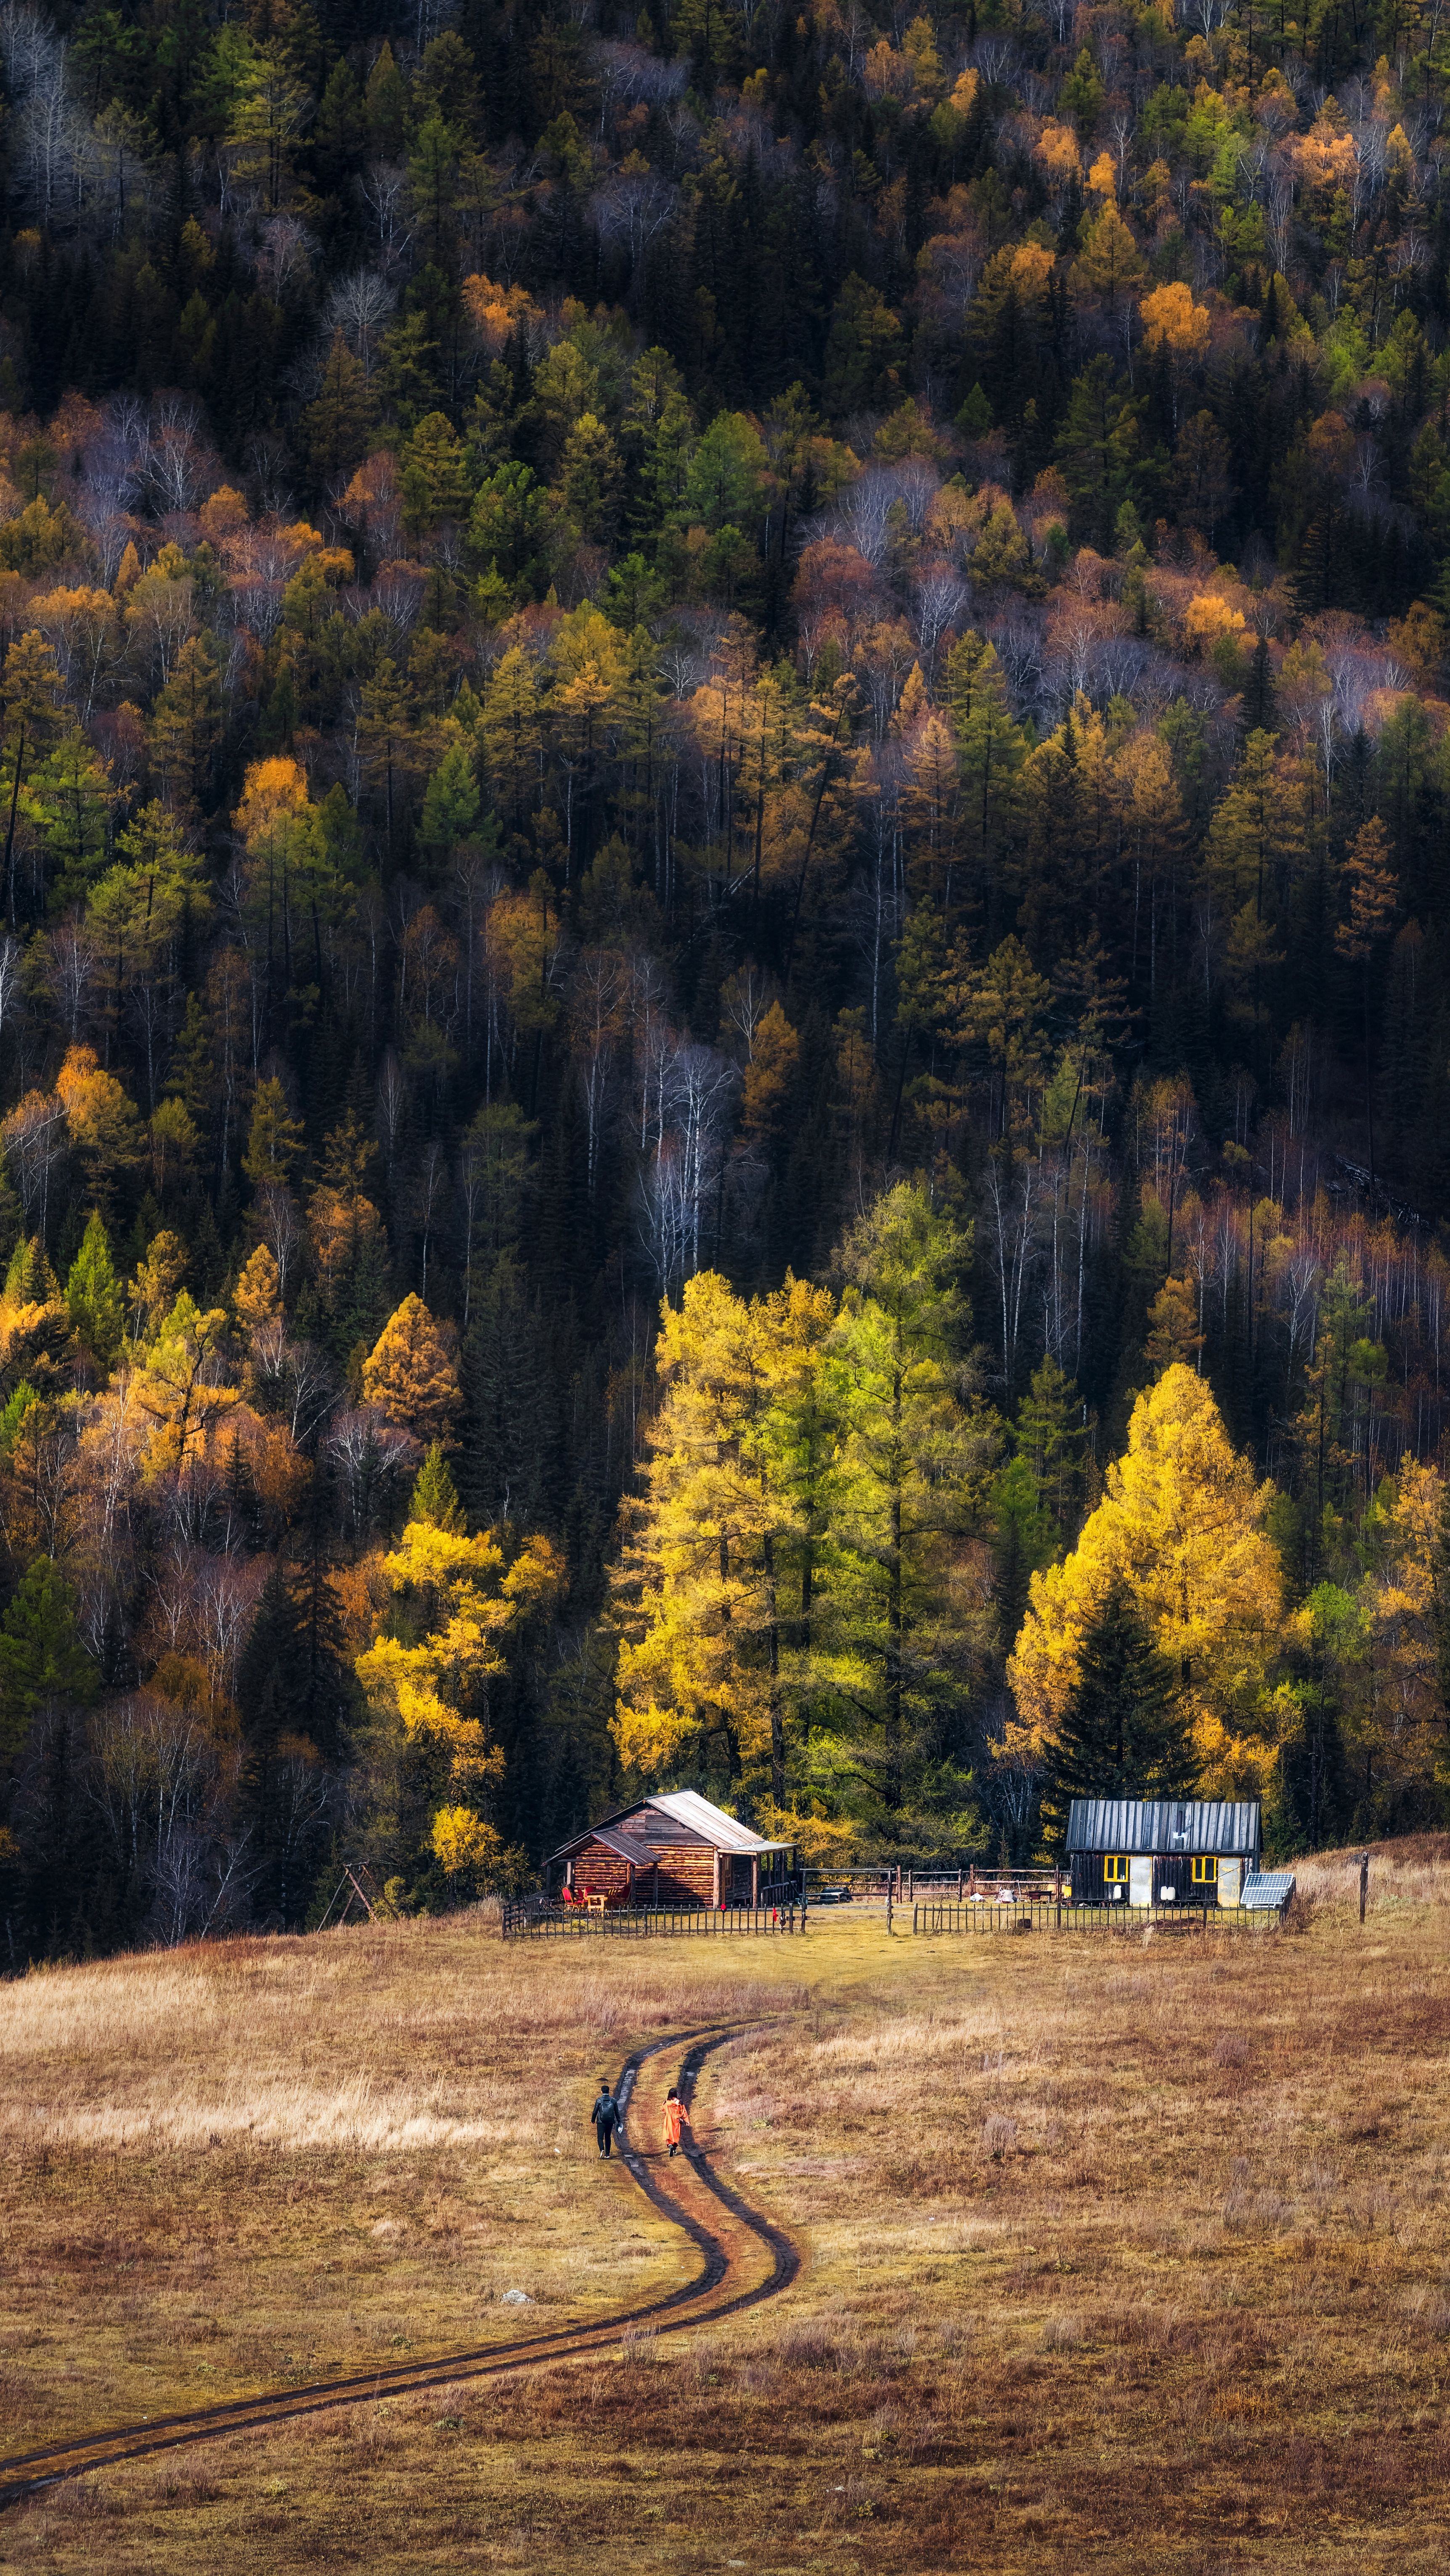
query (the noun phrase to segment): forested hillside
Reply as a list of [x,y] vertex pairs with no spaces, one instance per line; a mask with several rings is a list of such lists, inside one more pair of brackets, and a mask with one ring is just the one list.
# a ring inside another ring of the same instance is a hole
[[698,1786],[828,1854],[1039,1851],[1075,1783],[1124,1776],[1263,1794],[1281,1848],[1441,1819],[1450,1778],[1450,1551],[1442,1374],[1450,1136],[1450,185],[1441,190],[1450,36],[1438,7],[979,6],[877,15],[855,1],[684,0],[666,12],[468,0],[0,9],[0,831],[0,1819],[0,1963],[317,1915],[350,1857],[414,1907],[524,1882],[563,1835],[643,1783]]

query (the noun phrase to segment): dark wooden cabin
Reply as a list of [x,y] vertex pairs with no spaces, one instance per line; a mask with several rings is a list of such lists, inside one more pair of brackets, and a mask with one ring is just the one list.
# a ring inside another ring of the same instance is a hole
[[611,1905],[678,1906],[771,1903],[784,1893],[794,1870],[794,1845],[762,1838],[695,1792],[652,1795],[608,1816],[558,1849],[547,1864],[547,1884],[555,1893],[566,1889],[572,1898],[602,1897]]
[[1257,1801],[1156,1801],[1101,1798],[1071,1801],[1067,1839],[1073,1903],[1091,1905],[1242,1904],[1248,1881],[1259,1878],[1261,1855],[1261,1808]]

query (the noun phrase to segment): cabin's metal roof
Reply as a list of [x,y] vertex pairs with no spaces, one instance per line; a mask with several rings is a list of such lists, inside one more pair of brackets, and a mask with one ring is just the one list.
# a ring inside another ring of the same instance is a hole
[[580,1838],[580,1845],[591,1842],[598,1843],[618,1857],[641,1867],[652,1866],[655,1856],[646,1843],[641,1839],[604,1826],[595,1826],[587,1835]]
[[647,1802],[648,1806],[671,1816],[713,1846],[736,1853],[749,1854],[790,1847],[784,1843],[766,1840],[695,1792],[653,1794]]
[[1295,1892],[1296,1880],[1293,1872],[1255,1872],[1245,1876],[1240,1895],[1240,1905],[1248,1909],[1281,1911]]
[[1068,1853],[1208,1854],[1257,1856],[1260,1846],[1260,1804],[1255,1801],[1152,1801],[1100,1799],[1071,1801],[1067,1839]]
[[[763,1838],[695,1792],[657,1793],[615,1812],[568,1841],[550,1856],[555,1862],[572,1858],[592,1841],[603,1842],[622,1857],[653,1861],[655,1852],[646,1847],[658,1839],[664,1847],[685,1840],[724,1852],[748,1856],[792,1848],[788,1843]],[[652,1812],[676,1829],[661,1837],[651,1834]]]

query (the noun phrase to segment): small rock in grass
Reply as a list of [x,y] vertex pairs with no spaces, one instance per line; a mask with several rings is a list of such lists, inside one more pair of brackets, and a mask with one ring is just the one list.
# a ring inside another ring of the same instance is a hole
[[502,2304],[524,2305],[533,2303],[528,2294],[518,2289],[511,2289],[502,2294]]

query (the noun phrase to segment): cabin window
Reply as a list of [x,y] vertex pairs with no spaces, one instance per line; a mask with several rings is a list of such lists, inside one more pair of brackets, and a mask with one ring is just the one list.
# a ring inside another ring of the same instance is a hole
[[1109,1882],[1126,1882],[1129,1875],[1129,1863],[1127,1855],[1110,1855],[1105,1856],[1104,1865],[1104,1879]]
[[1193,1884],[1204,1885],[1216,1884],[1218,1875],[1218,1862],[1216,1856],[1197,1856],[1192,1859],[1191,1870]]

